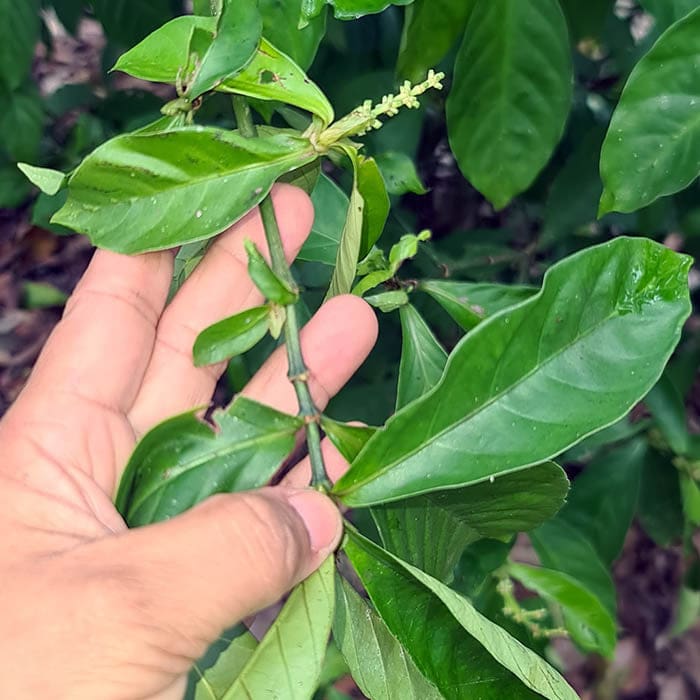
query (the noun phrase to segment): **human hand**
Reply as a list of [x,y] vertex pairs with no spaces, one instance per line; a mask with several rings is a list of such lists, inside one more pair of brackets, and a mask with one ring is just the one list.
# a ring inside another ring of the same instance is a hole
[[[120,700],[182,698],[189,668],[224,629],[273,602],[318,567],[340,541],[340,516],[330,500],[308,488],[309,464],[300,464],[283,486],[241,494],[218,495],[171,521],[129,531],[112,504],[119,478],[138,437],[167,417],[208,403],[224,365],[194,368],[191,349],[198,332],[212,323],[262,301],[247,275],[243,241],[249,238],[266,251],[260,216],[255,210],[220,238],[164,311],[173,265],[173,252],[164,251],[131,258],[98,250],[38,361],[24,391],[0,423],[0,653],[0,697]],[[341,388],[365,358],[376,338],[376,321],[369,307],[357,297],[343,296],[327,302],[302,331],[302,341],[313,396],[320,408]],[[288,258],[293,259],[309,232],[314,214],[308,197],[291,186],[277,186],[272,193]],[[243,391],[247,396],[291,414],[298,411],[294,391],[286,376],[286,355],[278,349]],[[330,445],[323,446],[331,474],[345,465]]]

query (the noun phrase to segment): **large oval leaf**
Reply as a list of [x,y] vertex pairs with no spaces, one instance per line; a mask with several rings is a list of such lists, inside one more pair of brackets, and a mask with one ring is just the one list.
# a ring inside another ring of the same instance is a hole
[[453,87],[447,101],[448,128],[450,144],[464,176],[499,209],[507,205],[512,198],[527,188],[547,162],[562,134],[572,98],[572,68],[566,21],[557,0],[478,0],[470,15],[464,39],[456,60]]
[[333,637],[347,662],[353,677],[363,694],[372,700],[442,700],[443,696],[421,673],[405,649],[389,630],[381,618],[344,578],[337,576],[335,585],[336,595],[336,605],[333,626]]
[[166,519],[181,513],[215,493],[249,490],[266,484],[293,448],[296,433],[304,423],[300,420],[239,396],[227,409],[214,412],[213,418],[217,430],[199,420],[194,412],[183,414],[165,421],[147,433],[137,445],[122,476],[115,502],[116,506],[130,526],[139,526]]
[[212,236],[222,231],[259,203],[267,194],[278,177],[315,159],[317,155],[307,140],[284,131],[248,140],[235,132],[196,126],[159,133],[131,134],[116,137],[99,147],[82,162],[69,179],[69,194],[67,202],[53,217],[53,221],[88,235],[95,246],[129,254],[173,247]]
[[611,211],[630,212],[647,205],[662,196],[677,192],[689,185],[700,173],[700,57],[700,7],[666,31],[633,70],[612,119],[601,155],[601,175],[605,187],[600,204],[600,215]]
[[498,474],[542,462],[624,415],[654,385],[679,339],[682,326],[690,311],[687,275],[691,260],[649,240],[621,238],[581,252],[553,266],[545,276],[543,288],[536,296],[483,322],[463,339],[452,353],[441,382],[431,393],[400,411],[371,439],[334,490],[347,505],[365,506],[431,491],[474,483]]
[[221,700],[236,700],[240,699],[273,697],[277,700],[307,700],[312,696],[318,685],[332,624],[335,601],[334,586],[334,559],[331,555],[324,564],[293,591],[274,623],[253,653],[250,659]]
[[395,557],[352,530],[348,534],[345,549],[378,611],[391,631],[411,655],[421,673],[440,690],[446,699],[462,700],[466,697],[477,697],[481,700],[501,700],[508,698],[527,700],[544,697],[550,700],[576,700],[577,695],[560,675],[542,659],[476,610],[467,599],[430,576]]
[[449,581],[461,554],[468,545],[482,538],[501,539],[518,532],[531,530],[554,516],[563,504],[569,487],[569,482],[563,470],[556,463],[549,462],[461,489],[454,489],[427,494],[403,501],[374,507],[371,511],[385,546],[388,550],[442,581]]

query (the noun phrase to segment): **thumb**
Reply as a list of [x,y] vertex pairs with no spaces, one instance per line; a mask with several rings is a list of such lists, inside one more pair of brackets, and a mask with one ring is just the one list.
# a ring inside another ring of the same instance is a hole
[[277,487],[250,492],[214,496],[193,509],[169,521],[130,531],[123,536],[120,556],[137,580],[140,593],[148,603],[149,618],[157,625],[176,630],[187,638],[212,642],[227,628],[249,615],[275,602],[296,584],[312,573],[338,545],[342,534],[342,524],[339,512],[330,499],[314,490]]

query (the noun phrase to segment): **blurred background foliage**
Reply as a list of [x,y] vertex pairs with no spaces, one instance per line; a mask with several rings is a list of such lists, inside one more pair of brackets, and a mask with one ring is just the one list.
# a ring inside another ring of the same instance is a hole
[[[424,0],[344,23],[323,12],[301,33],[296,29],[300,0],[261,0],[266,36],[306,68],[341,115],[368,98],[378,100],[405,77],[420,79],[431,66],[447,73],[446,91],[426,96],[420,110],[407,110],[366,139],[366,152],[378,159],[391,193],[392,207],[381,244],[386,251],[406,233],[430,229],[433,237],[399,273],[404,280],[431,278],[538,285],[548,266],[577,250],[619,235],[644,235],[696,256],[700,253],[700,202],[698,182],[635,213],[596,217],[602,186],[599,170],[600,150],[613,111],[631,70],[669,25],[700,4],[697,0],[588,0],[561,0],[573,45],[573,105],[560,143],[531,186],[498,212],[463,176],[450,146],[444,110],[469,3]],[[567,642],[556,643],[545,652],[561,663],[584,698],[700,698],[700,634],[694,624],[700,611],[700,563],[696,527],[700,522],[700,405],[698,319],[694,313],[686,328],[684,341],[658,385],[626,419],[570,450],[562,459],[575,482],[568,504],[556,519],[515,545],[517,558],[542,564],[580,579],[616,616],[621,641],[612,663],[576,650]],[[69,172],[92,149],[114,135],[136,129],[159,118],[163,102],[174,97],[169,87],[152,85],[109,70],[120,54],[167,20],[193,8],[176,0],[21,0],[0,0],[0,94],[3,104],[0,127],[0,411],[17,395],[44,339],[91,254],[87,241],[48,221],[66,196],[38,194],[15,167],[20,160]],[[328,408],[333,418],[381,424],[394,409],[401,342],[399,314],[381,314],[381,338],[367,363]],[[529,644],[543,651],[545,643],[505,613],[496,578],[490,576],[503,562],[513,544],[480,541],[465,553],[453,584],[479,601],[482,608]],[[411,299],[449,352],[464,332],[432,297],[416,294]],[[299,262],[296,271],[310,312],[320,303],[332,269],[315,262]],[[263,345],[232,363],[217,395],[222,402],[246,382],[270,348]],[[228,96],[212,95],[200,109],[201,121],[232,127],[234,120]],[[316,221],[316,230],[342,227],[344,195],[327,186],[314,195],[338,203],[338,220]],[[348,191],[348,173],[331,169],[327,174]],[[690,287],[697,289],[697,273],[693,270]]]

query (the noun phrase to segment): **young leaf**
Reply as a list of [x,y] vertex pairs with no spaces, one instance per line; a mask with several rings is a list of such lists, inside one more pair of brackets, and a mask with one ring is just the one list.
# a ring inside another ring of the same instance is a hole
[[256,205],[267,195],[276,179],[285,172],[315,160],[317,155],[307,140],[284,132],[247,139],[234,132],[208,127],[197,126],[153,134],[128,134],[116,137],[99,147],[80,164],[69,179],[69,196],[65,206],[55,214],[52,220],[89,236],[94,245],[123,253],[133,254],[176,246],[210,237],[222,231]]
[[187,96],[192,99],[212,89],[241,71],[252,59],[260,41],[262,30],[262,20],[256,0],[224,0],[223,9],[218,21],[214,38],[202,55],[193,57],[195,68],[194,74],[191,78],[187,90]]
[[24,163],[18,163],[17,166],[22,173],[37,187],[46,194],[52,196],[58,193],[62,188],[67,178],[65,173],[51,169],[34,166]]
[[542,659],[474,609],[468,600],[427,574],[395,557],[350,529],[344,548],[376,608],[389,629],[410,654],[421,673],[434,684],[447,700],[463,700],[466,688],[474,688],[481,700],[499,700],[503,698],[532,699],[544,697],[550,700],[576,700],[577,696],[563,678]]
[[393,290],[365,297],[365,301],[382,312],[387,313],[400,309],[409,304],[409,295],[403,290]]
[[438,388],[400,411],[371,440],[333,490],[347,505],[366,506],[432,491],[474,483],[496,475],[545,461],[624,415],[655,383],[677,342],[690,309],[687,278],[690,259],[649,240],[621,238],[583,251],[553,266],[545,276],[543,288],[536,296],[483,322],[455,347]]
[[370,251],[383,232],[390,209],[390,203],[385,184],[376,162],[373,158],[365,158],[360,156],[357,161],[357,187],[364,203],[361,241],[359,255],[359,259],[363,259]]
[[301,420],[239,396],[227,409],[215,411],[213,417],[216,429],[198,419],[195,411],[168,420],[155,427],[143,437],[132,454],[121,480],[115,502],[116,506],[131,527],[157,522],[179,514],[215,493],[239,491],[261,487],[270,479],[294,446],[295,434],[303,424]]
[[311,195],[311,199],[314,205],[315,217],[311,232],[298,256],[299,260],[322,263],[331,266],[335,265],[336,257],[348,211],[349,203],[347,195],[325,174],[321,174]]
[[290,289],[274,272],[252,241],[246,240],[244,244],[248,257],[248,273],[251,279],[265,297],[276,304],[285,305],[295,303],[298,298],[298,293]]
[[437,301],[464,330],[471,330],[485,318],[530,298],[538,291],[534,287],[485,283],[457,282],[441,280],[426,280],[419,283],[418,289],[427,293]]
[[447,101],[448,138],[460,168],[469,181],[499,209],[505,207],[513,197],[528,188],[550,157],[563,132],[572,99],[572,63],[566,21],[557,0],[477,0],[469,18],[465,35],[456,60],[453,86]]
[[386,184],[386,188],[390,194],[401,195],[411,192],[419,195],[426,194],[428,190],[424,186],[417,173],[415,164],[410,157],[403,153],[395,151],[388,151],[375,157],[376,163]]
[[333,637],[347,662],[354,680],[363,694],[372,700],[442,700],[443,697],[418,669],[410,656],[402,645],[391,633],[381,618],[344,578],[337,576],[335,586],[336,598],[335,615],[333,625]]
[[561,606],[567,628],[573,639],[584,651],[597,652],[608,658],[612,656],[616,643],[617,633],[615,621],[596,597],[574,579],[558,571],[513,563],[508,566],[508,572],[527,588],[539,594],[545,599]]
[[428,70],[437,66],[463,33],[470,13],[477,0],[417,0],[406,9],[406,16],[397,65],[397,74],[416,83],[425,76]]
[[700,60],[700,7],[664,32],[652,48],[639,62],[631,74],[612,119],[601,155],[601,175],[605,188],[600,203],[599,215],[612,211],[631,212],[646,206],[660,197],[680,191],[689,185],[700,174],[700,83],[697,76],[697,65]]
[[552,461],[522,471],[498,477],[493,483],[488,481],[466,488],[436,492],[398,502],[372,508],[371,511],[385,547],[393,553],[442,581],[448,582],[461,555],[468,545],[482,538],[501,539],[518,532],[531,530],[554,516],[564,502],[569,486],[568,480],[562,469]]
[[327,298],[350,292],[355,278],[363,240],[363,228],[365,205],[365,201],[359,190],[358,183],[360,165],[356,149],[347,148],[346,152],[353,165],[354,173],[353,185],[345,223],[336,256],[335,267],[326,299]]
[[400,308],[400,316],[402,331],[402,348],[398,382],[396,409],[398,410],[429,391],[438,383],[447,361],[447,354],[417,310],[411,304]]
[[241,671],[249,661],[258,645],[257,639],[248,631],[244,632],[232,640],[230,644],[219,656],[215,664],[204,673],[196,686],[194,700],[222,700],[228,689],[240,674]]
[[334,559],[331,555],[319,569],[294,589],[275,622],[257,647],[246,665],[221,700],[236,700],[240,698],[262,698],[270,695],[271,688],[278,700],[308,700],[316,690],[321,673],[332,622],[335,602],[334,583]]
[[201,332],[196,339],[193,349],[194,364],[199,367],[225,361],[242,354],[254,347],[267,333],[270,329],[270,308],[266,306],[260,306],[243,311],[231,317],[222,320],[210,326]]
[[323,415],[321,419],[321,425],[324,431],[333,444],[348,462],[352,461],[362,449],[371,436],[375,433],[377,429],[371,426],[353,425],[335,421]]
[[216,88],[220,91],[241,94],[258,99],[279,101],[296,106],[318,116],[325,127],[334,119],[333,109],[323,92],[309,79],[301,68],[290,58],[284,54],[263,38],[250,64],[233,78],[229,78]]
[[364,15],[381,12],[391,5],[408,5],[414,0],[302,0],[300,26],[305,27],[309,20],[318,16],[327,3],[334,8],[334,14],[337,19],[348,20],[354,20]]

